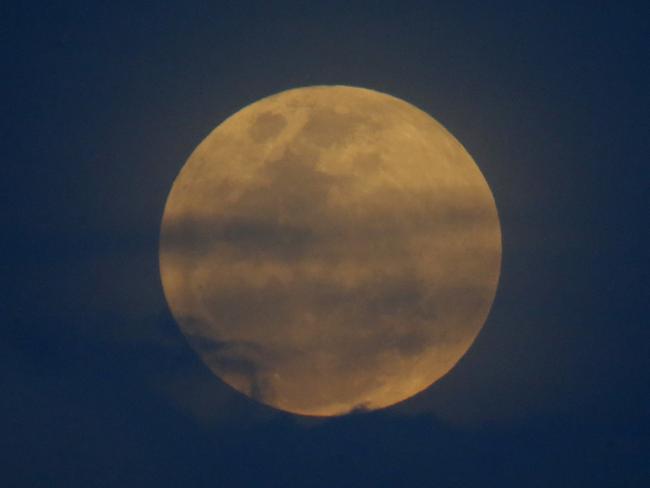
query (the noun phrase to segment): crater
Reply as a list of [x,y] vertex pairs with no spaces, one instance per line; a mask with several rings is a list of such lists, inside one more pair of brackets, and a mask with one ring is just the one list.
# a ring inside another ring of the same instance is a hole
[[310,118],[299,135],[301,137],[318,147],[327,147],[345,144],[352,138],[357,131],[365,127],[369,130],[374,130],[376,126],[371,119],[363,114],[347,113],[339,113],[332,109],[326,108],[320,108],[313,111]]
[[256,117],[255,121],[249,130],[249,134],[254,141],[258,143],[264,143],[278,136],[284,129],[287,125],[287,120],[280,114],[269,112],[265,112]]

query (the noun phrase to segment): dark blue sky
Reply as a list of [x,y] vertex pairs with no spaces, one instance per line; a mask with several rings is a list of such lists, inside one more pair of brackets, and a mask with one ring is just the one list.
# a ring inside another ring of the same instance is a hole
[[[1,138],[2,293],[0,466],[2,486],[89,487],[265,486],[622,487],[650,486],[650,406],[647,260],[649,119],[649,9],[640,2],[510,2],[372,3],[363,8],[354,2],[322,2],[297,7],[270,2],[184,2],[151,4],[5,2],[0,9],[0,50],[3,59]],[[346,84],[376,89],[407,100],[434,116],[467,147],[491,186],[503,224],[503,269],[493,311],[474,346],[449,375],[425,392],[389,410],[322,421],[306,420],[251,403],[213,377],[189,348],[165,306],[157,266],[158,231],[165,199],[178,170],[199,141],[228,115],[259,98],[289,88],[314,84]]]

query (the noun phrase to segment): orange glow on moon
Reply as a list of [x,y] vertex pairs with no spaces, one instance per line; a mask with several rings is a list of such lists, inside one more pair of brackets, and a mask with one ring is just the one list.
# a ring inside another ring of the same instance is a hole
[[500,225],[492,193],[476,164],[460,143],[433,118],[403,100],[371,90],[342,86],[317,86],[289,90],[257,101],[229,117],[201,142],[177,176],[165,205],[160,244],[160,270],[167,303],[186,338],[213,373],[240,392],[273,407],[300,414],[326,416],[344,414],[358,408],[375,409],[389,406],[421,391],[446,374],[470,347],[489,313],[498,282],[501,257]]

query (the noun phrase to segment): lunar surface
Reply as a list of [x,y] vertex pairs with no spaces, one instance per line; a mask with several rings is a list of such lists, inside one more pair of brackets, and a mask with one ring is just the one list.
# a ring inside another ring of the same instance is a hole
[[213,373],[240,392],[260,402],[297,414],[328,416],[389,406],[421,391],[446,374],[468,350],[483,325],[495,296],[501,261],[500,225],[493,196],[480,170],[460,143],[430,116],[405,101],[371,90],[342,86],[317,86],[290,90],[259,100],[229,117],[200,143],[177,176],[167,200],[161,228],[160,269],[165,296],[174,316],[187,339]]

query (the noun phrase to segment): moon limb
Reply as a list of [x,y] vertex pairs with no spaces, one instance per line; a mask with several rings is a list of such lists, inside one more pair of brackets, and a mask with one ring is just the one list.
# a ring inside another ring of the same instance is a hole
[[500,226],[492,194],[476,164],[458,141],[430,116],[402,100],[371,90],[341,86],[317,86],[285,91],[251,104],[224,121],[194,151],[175,180],[167,201],[161,229],[160,266],[165,296],[173,314],[192,346],[215,374],[242,393],[277,408],[305,415],[339,415],[357,408],[375,409],[391,405],[418,393],[447,373],[469,348],[487,317],[498,283],[501,254]]

